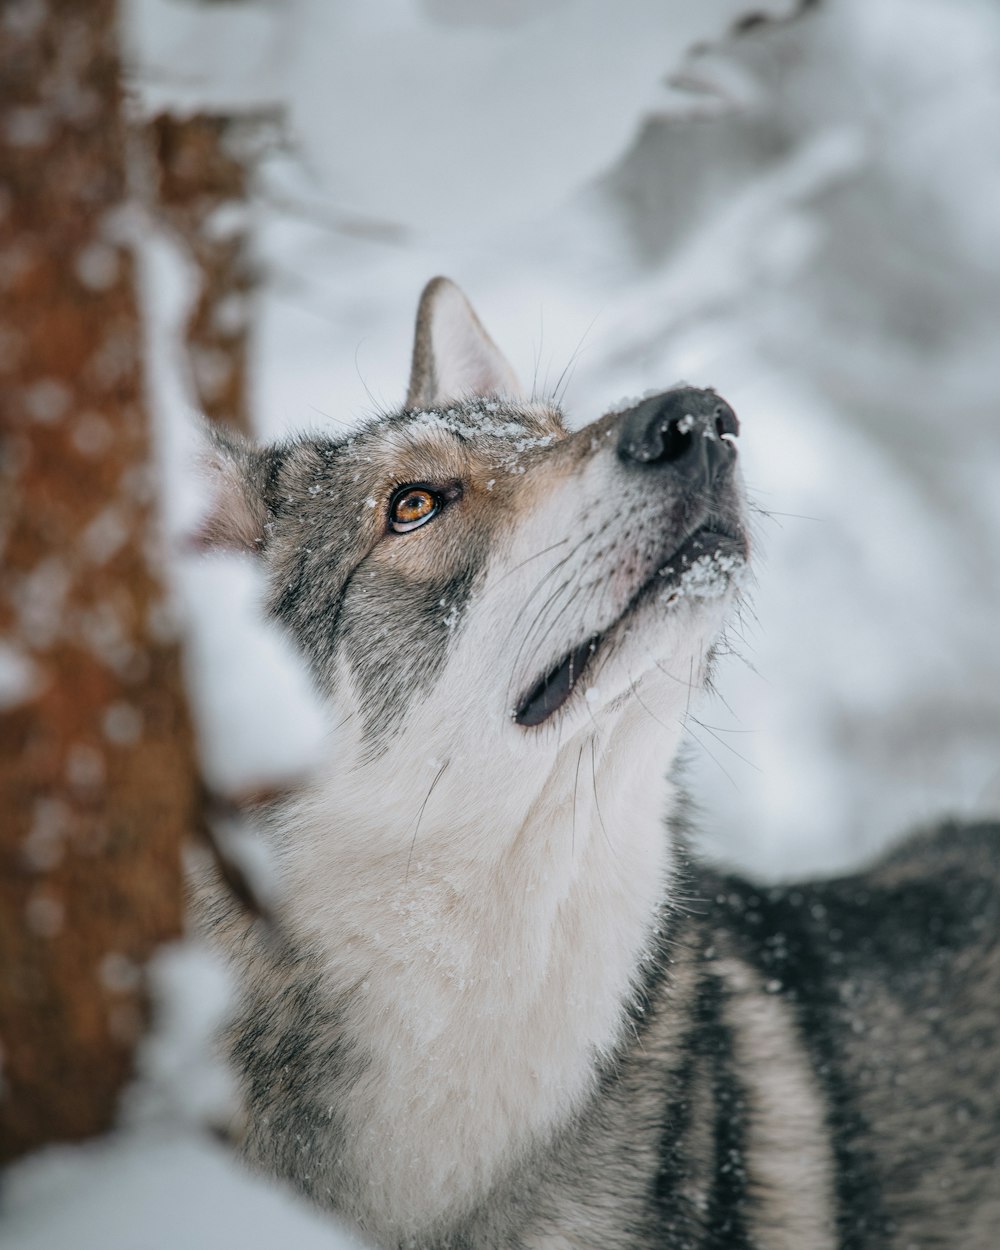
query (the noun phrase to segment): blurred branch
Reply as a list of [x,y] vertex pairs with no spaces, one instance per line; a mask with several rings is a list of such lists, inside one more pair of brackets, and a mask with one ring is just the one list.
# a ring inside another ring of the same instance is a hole
[[405,227],[395,222],[371,217],[364,217],[346,213],[323,201],[309,201],[300,197],[264,190],[260,199],[274,212],[309,224],[333,233],[393,246],[402,246],[409,242],[409,233]]
[[734,33],[741,34],[756,30],[760,27],[777,21],[784,22],[793,21],[806,12],[819,6],[825,0],[798,0],[797,10],[787,18],[777,20],[770,13],[750,11],[736,21],[733,27]]

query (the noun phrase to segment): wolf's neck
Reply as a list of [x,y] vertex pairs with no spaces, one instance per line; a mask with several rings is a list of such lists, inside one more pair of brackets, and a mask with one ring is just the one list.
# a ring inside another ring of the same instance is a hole
[[[594,1088],[596,1062],[613,1049],[670,873],[670,853],[663,825],[664,792],[638,760],[605,759],[586,741],[579,753],[573,749],[518,829],[495,832],[503,849],[484,866],[458,849],[491,834],[489,829],[428,829],[406,868],[346,845],[337,853],[337,819],[321,831],[319,811],[293,836],[326,841],[323,876],[330,890],[306,876],[289,881],[291,926],[309,953],[316,985],[283,990],[281,1007],[258,1002],[251,1008],[258,1033],[264,1011],[274,1056],[297,1054],[308,1079],[295,1082],[298,1125],[285,1106],[253,1108],[259,1119],[252,1150],[266,1166],[293,1176],[316,1197],[344,1208],[380,1238],[431,1225],[446,1212],[472,1205],[502,1170],[560,1125]],[[274,1102],[293,1102],[280,1077],[258,1072]]]

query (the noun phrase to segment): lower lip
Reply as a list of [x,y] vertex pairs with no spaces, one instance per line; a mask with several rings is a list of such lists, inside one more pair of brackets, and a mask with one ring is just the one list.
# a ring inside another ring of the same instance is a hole
[[[515,723],[528,727],[540,725],[566,703],[608,630],[589,638],[570,653],[538,683],[519,704],[514,716]],[[746,540],[708,530],[698,530],[676,551],[637,592],[622,614],[626,616],[646,590],[655,589],[657,593],[680,586],[685,575],[705,556],[731,556],[740,561],[747,555]]]
[[517,725],[532,726],[541,724],[564,704],[575,687],[582,673],[600,644],[602,635],[595,635],[563,659],[529,694],[520,704],[514,718]]

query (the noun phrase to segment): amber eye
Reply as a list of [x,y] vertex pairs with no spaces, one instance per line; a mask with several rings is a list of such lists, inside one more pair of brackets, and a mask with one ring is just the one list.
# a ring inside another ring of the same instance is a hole
[[389,508],[389,520],[391,528],[396,532],[401,533],[415,529],[436,515],[441,506],[441,497],[435,492],[423,486],[406,486],[399,489],[393,497]]

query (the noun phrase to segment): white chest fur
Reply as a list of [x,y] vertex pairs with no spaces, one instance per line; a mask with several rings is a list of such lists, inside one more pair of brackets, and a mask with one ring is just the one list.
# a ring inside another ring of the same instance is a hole
[[[361,1072],[321,1093],[336,1107],[345,1132],[330,1149],[339,1176],[348,1178],[350,1212],[379,1237],[424,1227],[471,1204],[505,1166],[560,1124],[593,1086],[596,1061],[618,1042],[624,1011],[670,875],[670,851],[662,820],[664,793],[638,755],[627,759],[587,736],[564,747],[556,773],[515,830],[485,827],[482,809],[475,830],[428,803],[412,855],[381,854],[364,832],[364,811],[357,810],[351,838],[320,827],[321,801],[314,801],[281,856],[295,926],[319,956],[332,993],[351,987],[342,1025],[345,1039],[365,1061]],[[337,824],[348,822],[341,788]]]

